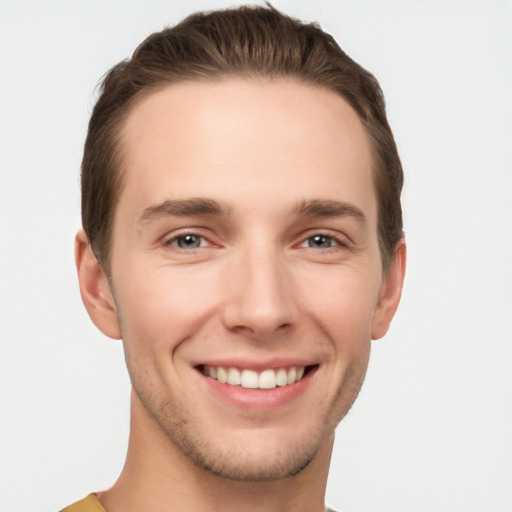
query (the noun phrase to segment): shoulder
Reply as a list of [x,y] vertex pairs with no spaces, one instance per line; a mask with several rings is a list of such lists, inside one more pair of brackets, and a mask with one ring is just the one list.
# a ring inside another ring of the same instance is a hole
[[95,494],[91,494],[83,499],[67,507],[59,512],[106,512],[100,503]]

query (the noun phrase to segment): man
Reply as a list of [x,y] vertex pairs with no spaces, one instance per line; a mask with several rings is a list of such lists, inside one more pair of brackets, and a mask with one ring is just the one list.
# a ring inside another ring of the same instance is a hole
[[332,38],[315,25],[302,24],[270,8],[245,8],[193,15],[175,27],[151,36],[139,46],[130,60],[118,64],[108,73],[89,125],[82,167],[82,228],[76,238],[76,259],[82,299],[94,323],[105,335],[123,341],[132,386],[130,442],[124,470],[111,489],[91,495],[64,510],[68,512],[99,511],[322,511],[335,427],[352,406],[365,377],[371,341],[386,334],[400,298],[406,265],[400,202],[403,174],[377,81],[342,52]]

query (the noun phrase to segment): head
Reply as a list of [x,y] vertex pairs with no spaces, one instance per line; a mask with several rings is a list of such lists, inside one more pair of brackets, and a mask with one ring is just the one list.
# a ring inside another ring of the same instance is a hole
[[149,36],[136,50],[131,59],[121,62],[109,71],[103,81],[100,95],[90,120],[82,165],[82,223],[94,253],[108,275],[110,271],[111,232],[118,199],[123,187],[123,147],[120,137],[121,129],[133,106],[144,97],[169,85],[187,81],[215,82],[230,77],[248,78],[288,78],[327,89],[341,96],[357,112],[370,141],[373,158],[373,178],[378,204],[378,234],[383,270],[387,272],[396,245],[403,235],[400,195],[403,182],[403,172],[394,139],[386,117],[384,97],[375,77],[350,58],[338,45],[334,39],[317,25],[302,23],[285,15],[272,8],[242,7],[238,9],[194,14],[175,26]]
[[158,440],[159,450],[203,470],[235,480],[275,480],[295,475],[315,461],[328,460],[334,429],[355,400],[366,373],[371,339],[384,336],[399,302],[404,273],[404,252],[400,209],[401,167],[385,116],[383,99],[376,80],[341,51],[332,38],[313,25],[303,25],[269,8],[245,8],[193,16],[175,27],[149,37],[129,61],[119,64],[107,75],[90,123],[83,164],[83,213],[85,233],[77,236],[77,262],[83,300],[93,321],[107,336],[123,339],[127,364],[134,389],[132,404],[132,432],[139,445]]

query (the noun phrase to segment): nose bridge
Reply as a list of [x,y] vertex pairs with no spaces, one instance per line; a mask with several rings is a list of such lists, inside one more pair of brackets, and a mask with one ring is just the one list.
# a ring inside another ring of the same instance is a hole
[[291,327],[296,321],[296,309],[293,296],[292,278],[285,264],[285,258],[279,248],[268,244],[250,244],[237,255],[235,267],[231,269],[231,293],[225,308],[225,320],[228,327],[234,330],[250,333],[255,336],[268,336],[287,327]]

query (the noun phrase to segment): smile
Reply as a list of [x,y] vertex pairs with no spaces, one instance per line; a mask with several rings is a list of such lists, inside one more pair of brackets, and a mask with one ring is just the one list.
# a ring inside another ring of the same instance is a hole
[[240,386],[247,389],[271,389],[290,385],[300,381],[305,376],[306,367],[294,367],[274,369],[266,369],[260,372],[248,369],[240,369],[233,367],[211,366],[203,365],[201,369],[203,374],[217,381],[222,384],[227,384],[233,386]]

